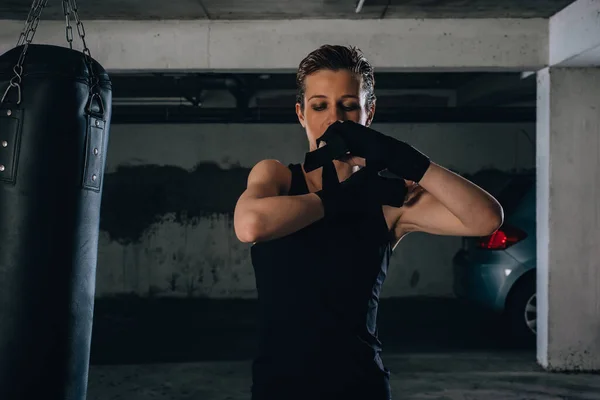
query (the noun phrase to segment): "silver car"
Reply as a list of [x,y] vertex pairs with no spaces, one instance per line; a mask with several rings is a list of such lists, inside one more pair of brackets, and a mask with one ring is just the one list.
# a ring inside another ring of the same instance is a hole
[[506,321],[508,330],[515,340],[532,342],[535,338],[537,318],[536,305],[536,208],[535,175],[530,174],[497,176],[492,179],[482,178],[481,182],[474,181],[494,195],[504,208],[505,219],[501,228],[491,236],[478,238],[463,238],[463,246],[453,258],[454,274],[454,291],[458,298],[466,299],[486,308],[502,314]]

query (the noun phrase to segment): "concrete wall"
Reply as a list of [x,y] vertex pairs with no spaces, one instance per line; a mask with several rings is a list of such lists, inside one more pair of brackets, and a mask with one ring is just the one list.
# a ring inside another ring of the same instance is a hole
[[[254,277],[249,254],[250,246],[237,241],[233,231],[232,213],[236,200],[243,190],[249,170],[258,160],[275,157],[285,163],[301,161],[306,150],[306,139],[300,125],[112,125],[101,219],[101,236],[97,277],[97,293],[99,297],[132,293],[142,296],[204,296],[218,298],[255,298]],[[483,169],[518,170],[535,167],[535,124],[380,124],[373,127],[412,144],[427,154],[436,162],[467,176]],[[452,279],[451,258],[462,242],[459,238],[414,234],[406,238],[396,250],[383,296],[452,296]]]

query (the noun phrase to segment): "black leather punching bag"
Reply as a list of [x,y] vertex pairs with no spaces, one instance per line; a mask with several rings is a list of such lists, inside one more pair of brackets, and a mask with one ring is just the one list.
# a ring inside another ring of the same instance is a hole
[[0,400],[82,400],[86,398],[94,302],[101,199],[111,116],[112,90],[108,75],[98,63],[81,52],[64,47],[28,44],[19,80],[15,80],[15,68],[23,52],[22,45],[0,56],[0,97],[7,93],[0,107]]

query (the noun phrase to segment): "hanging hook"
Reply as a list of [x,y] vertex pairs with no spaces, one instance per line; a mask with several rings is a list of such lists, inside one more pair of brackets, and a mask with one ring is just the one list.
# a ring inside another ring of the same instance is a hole
[[[102,120],[104,117],[105,112],[104,105],[101,95],[97,93],[94,93],[89,96],[88,102],[86,106],[86,112],[91,115],[95,115],[100,117]],[[93,110],[94,100],[96,100],[98,105],[98,111]]]
[[14,83],[11,81],[8,86],[3,96],[0,100],[0,105],[3,104],[10,91],[13,87],[17,87],[18,96],[17,100],[18,99],[16,104],[19,105],[21,102],[21,87],[19,83]]
[[23,66],[17,65],[13,69],[15,76],[12,77],[8,86],[1,100],[0,99],[0,104],[3,104],[8,94],[13,87],[16,87],[18,92],[17,104],[21,104],[21,87],[20,85],[22,81]]

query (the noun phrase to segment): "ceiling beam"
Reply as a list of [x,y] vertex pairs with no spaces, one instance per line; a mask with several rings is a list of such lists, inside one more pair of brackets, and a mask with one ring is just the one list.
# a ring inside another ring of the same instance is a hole
[[506,104],[516,100],[520,100],[524,97],[529,97],[534,101],[536,94],[536,83],[535,78],[522,78],[520,74],[487,74],[478,77],[459,87],[456,94],[456,107],[473,106],[494,106]]
[[[362,49],[378,72],[435,71],[507,71],[538,70],[546,66],[548,61],[548,21],[543,19],[414,19],[304,20],[208,21],[204,20],[118,21],[94,20],[86,22],[86,40],[93,56],[110,72],[142,71],[217,72],[294,72],[298,67],[298,63],[311,51],[326,43],[354,45]],[[63,21],[46,21],[37,28],[36,43],[66,46]],[[23,26],[23,21],[0,20],[0,54],[14,47]],[[78,41],[73,48],[82,49]]]

